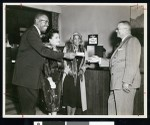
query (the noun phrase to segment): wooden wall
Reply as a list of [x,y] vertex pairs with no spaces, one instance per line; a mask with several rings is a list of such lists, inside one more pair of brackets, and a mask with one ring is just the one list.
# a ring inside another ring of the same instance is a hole
[[83,113],[83,114],[90,115],[107,115],[107,103],[109,95],[109,85],[110,79],[109,70],[107,69],[105,70],[87,70],[85,74],[86,85],[87,93],[87,98],[88,110]]
[[[108,104],[109,91],[110,79],[110,74],[108,69],[103,69],[99,70],[87,70],[85,73],[86,86],[87,96],[87,111],[80,113],[83,115],[107,115],[108,109],[107,110]],[[136,94],[135,96],[134,111],[134,115],[143,115],[144,113],[144,89],[143,91],[144,85],[144,75],[145,74],[141,73],[142,79],[142,83],[140,89],[138,89]]]

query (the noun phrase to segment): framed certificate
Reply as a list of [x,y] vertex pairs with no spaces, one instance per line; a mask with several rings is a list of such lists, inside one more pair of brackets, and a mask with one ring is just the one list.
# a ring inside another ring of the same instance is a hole
[[95,55],[95,46],[91,45],[87,45],[87,51],[88,57],[93,57],[91,56]]
[[98,34],[91,34],[89,35],[88,36],[88,40],[89,44],[97,45],[98,43]]

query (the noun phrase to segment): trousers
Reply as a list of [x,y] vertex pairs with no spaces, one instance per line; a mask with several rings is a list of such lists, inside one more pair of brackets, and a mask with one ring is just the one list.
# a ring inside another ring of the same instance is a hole
[[108,101],[108,115],[133,115],[134,99],[136,91],[136,89],[132,88],[129,93],[124,92],[122,89],[114,90],[112,90],[110,91],[110,95]]
[[33,89],[20,86],[17,87],[19,100],[21,111],[21,115],[35,115],[36,113],[36,102],[37,104],[38,94],[39,90],[37,89]]

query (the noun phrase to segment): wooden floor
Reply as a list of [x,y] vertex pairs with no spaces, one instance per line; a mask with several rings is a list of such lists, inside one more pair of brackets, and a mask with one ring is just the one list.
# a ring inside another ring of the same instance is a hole
[[[11,96],[6,96],[5,103],[5,115],[19,115],[20,110],[19,107],[19,103],[17,99],[15,98],[9,97]],[[57,114],[58,115],[67,115],[66,109],[63,105],[60,110]],[[36,110],[36,115],[48,115],[44,113],[39,109],[39,108],[37,105]],[[82,113],[81,109],[77,109],[76,112],[75,116],[76,115],[81,115]]]
[[[10,97],[6,97],[5,108],[5,114],[8,115],[18,115],[19,113],[19,104],[18,100],[14,99]],[[47,115],[45,114],[37,107],[36,108],[36,115]]]

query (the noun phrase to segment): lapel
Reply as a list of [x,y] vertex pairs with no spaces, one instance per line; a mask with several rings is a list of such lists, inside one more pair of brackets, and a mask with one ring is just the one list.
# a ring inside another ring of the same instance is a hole
[[124,44],[133,36],[131,35],[130,35],[126,37],[120,44],[114,52],[111,57],[111,60],[118,51],[118,49],[120,49],[123,45]]
[[37,35],[41,38],[39,33],[35,26],[33,26],[35,25],[31,26],[31,30],[35,32],[36,32]]

